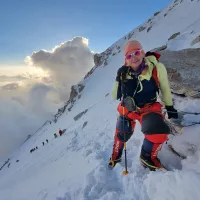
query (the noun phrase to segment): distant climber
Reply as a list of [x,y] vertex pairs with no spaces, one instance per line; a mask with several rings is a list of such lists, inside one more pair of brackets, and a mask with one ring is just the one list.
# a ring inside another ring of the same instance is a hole
[[34,148],[30,150],[30,154],[31,153],[35,151],[35,148]]
[[47,144],[48,143],[48,139],[46,139]]
[[60,128],[59,131],[60,137],[63,133],[63,132]]
[[55,133],[54,132],[54,137],[57,138],[57,134]]
[[44,144],[46,143],[42,142],[43,146],[44,146]]

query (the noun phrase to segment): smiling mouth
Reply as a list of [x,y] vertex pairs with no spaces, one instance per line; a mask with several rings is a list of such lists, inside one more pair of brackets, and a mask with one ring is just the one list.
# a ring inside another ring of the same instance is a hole
[[139,62],[139,60],[135,61],[132,61],[133,64],[138,64]]

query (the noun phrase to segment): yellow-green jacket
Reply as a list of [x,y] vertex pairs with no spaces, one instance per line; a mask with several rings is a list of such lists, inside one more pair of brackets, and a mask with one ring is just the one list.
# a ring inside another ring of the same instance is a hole
[[[147,71],[145,74],[140,74],[138,78],[139,78],[139,83],[140,87],[135,96],[136,97],[142,94],[143,90],[147,90],[149,89],[145,89],[150,86],[152,77],[152,74],[154,66],[156,67],[157,71],[157,75],[159,83],[159,88],[162,94],[162,101],[164,102],[165,106],[171,106],[173,105],[172,101],[172,97],[170,89],[169,84],[167,73],[165,66],[161,63],[157,61],[156,57],[152,55],[144,58],[145,62],[148,66]],[[114,87],[112,93],[113,98],[116,100],[117,100],[117,94],[119,85],[120,85],[118,81],[115,81]],[[134,79],[129,75],[131,74],[126,74],[126,76],[125,80],[129,80]],[[130,88],[130,83],[129,86]]]

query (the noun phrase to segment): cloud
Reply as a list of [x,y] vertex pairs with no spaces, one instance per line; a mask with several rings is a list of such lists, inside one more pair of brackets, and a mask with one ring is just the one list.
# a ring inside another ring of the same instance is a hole
[[48,71],[53,80],[57,85],[58,89],[59,89],[61,94],[61,98],[67,98],[69,94],[69,90],[71,85],[75,84],[82,79],[87,72],[94,66],[93,56],[93,52],[90,51],[88,47],[88,39],[81,37],[77,37],[72,40],[66,42],[52,49],[52,51],[41,50],[37,52],[33,52],[32,56],[26,56],[25,62],[29,65],[41,68],[45,71]]
[[54,87],[39,83],[40,84],[35,84],[31,89],[29,93],[28,101],[31,108],[34,109],[34,113],[45,119],[46,119],[53,114],[55,114],[56,109],[57,109],[61,102],[59,92]]
[[0,77],[0,82],[6,82],[10,81],[11,82],[16,81],[20,81],[28,79],[28,78],[21,75],[14,76],[10,76],[2,75]]
[[34,132],[32,132],[35,128],[35,126],[39,125],[39,119],[30,112],[30,108],[25,103],[22,99],[23,104],[22,104],[15,100],[10,98],[1,98],[0,107],[1,118],[0,123],[1,132],[0,133],[1,140],[0,141],[0,158],[3,158],[13,151],[15,149],[21,145],[29,133],[30,134]]
[[17,83],[9,83],[11,84],[7,84],[0,87],[2,90],[15,90],[19,88],[19,84]]
[[93,59],[93,52],[90,51],[88,47],[88,39],[81,37],[77,37],[54,47],[51,51],[43,50],[34,53],[30,56],[26,57],[25,62],[30,66],[16,67],[0,67],[0,119],[0,138],[1,136],[0,145],[0,159],[6,156],[21,145],[26,139],[28,135],[34,133],[39,127],[42,124],[47,120],[52,119],[53,116],[57,111],[68,99],[71,85],[77,84],[91,68],[94,64]]
[[1,131],[0,132],[0,158],[4,158],[6,156],[22,144],[25,140],[29,134],[33,134],[39,127],[43,123],[47,120],[52,118],[57,109],[62,104],[55,104],[55,100],[59,99],[59,95],[57,91],[53,87],[39,83],[41,84],[36,84],[32,87],[28,93],[20,93],[20,95],[12,97],[5,97],[1,98],[0,103],[0,113],[1,117],[0,124]]

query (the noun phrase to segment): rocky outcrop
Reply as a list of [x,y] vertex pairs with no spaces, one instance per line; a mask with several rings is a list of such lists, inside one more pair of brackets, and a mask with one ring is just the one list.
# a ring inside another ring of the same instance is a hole
[[170,84],[172,89],[174,93],[183,95],[188,96],[193,96],[199,98],[200,98],[200,94],[197,94],[200,89],[200,49],[183,49],[185,50],[177,51],[172,51],[164,50],[159,52],[161,55],[160,62],[162,62],[166,66],[168,73]]
[[150,26],[147,30],[148,33],[152,28],[152,26]]
[[155,14],[154,12],[154,16],[156,16],[161,12],[156,12]]
[[85,122],[84,123],[82,127],[82,129],[86,126],[88,122],[87,121]]
[[81,93],[85,86],[81,84],[78,84],[78,92]]
[[53,122],[54,121],[56,123],[58,119],[65,111],[68,106],[68,111],[70,112],[73,106],[75,101],[77,100],[75,99],[79,99],[81,98],[81,94],[80,94],[83,90],[85,86],[81,84],[77,84],[79,85],[72,86],[71,89],[70,95],[69,99],[62,108],[59,108],[57,113],[54,116]]
[[[120,53],[121,49],[120,51],[120,46],[114,45],[116,46],[111,46],[111,47],[107,49],[103,52],[100,54],[95,54],[94,56],[94,60],[95,66],[85,75],[84,79],[88,78],[95,70],[96,68],[102,65],[103,65],[103,67],[107,66],[108,64],[109,57],[112,56],[117,55],[115,54]],[[114,51],[115,49],[115,53]]]
[[70,100],[68,100],[68,101],[63,107],[58,109],[58,111],[54,116],[53,122],[56,123],[58,119],[65,111],[67,107],[70,103]]
[[102,60],[103,55],[99,54],[95,54],[94,56],[94,60],[95,66],[100,66],[103,62],[103,58]]
[[148,19],[147,23],[149,23],[153,20],[151,19],[152,18]]
[[176,32],[178,33],[175,33],[168,38],[168,41],[174,39],[181,34],[179,33],[181,32]]
[[139,28],[139,32],[140,32],[146,29],[146,27],[142,26],[140,27]]
[[71,87],[70,97],[70,101],[73,102],[73,100],[77,97],[78,93],[74,86]]
[[80,96],[80,94],[84,88],[85,86],[81,84],[76,85],[78,86],[72,86],[71,89],[69,101],[72,103],[74,102],[76,97],[79,96]]
[[192,46],[200,42],[200,35],[198,36],[191,42],[191,46]]
[[96,65],[85,75],[84,79],[88,78],[94,71],[95,70],[97,66]]
[[127,40],[131,39],[134,34],[134,31],[133,31],[129,33],[127,37],[129,39]]
[[163,45],[163,46],[155,48],[156,49],[150,50],[152,51],[156,51],[156,52],[165,50],[166,48],[167,50],[167,45]]
[[0,168],[1,171],[5,165],[9,162],[10,158],[6,161],[5,162]]

